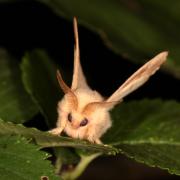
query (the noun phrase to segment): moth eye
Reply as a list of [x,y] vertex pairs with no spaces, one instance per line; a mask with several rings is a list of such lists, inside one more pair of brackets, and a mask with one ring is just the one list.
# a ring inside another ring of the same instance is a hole
[[72,122],[72,117],[71,113],[69,113],[67,119],[68,117],[68,121],[71,122]]
[[88,119],[86,118],[82,120],[80,124],[80,126],[86,126],[88,123]]

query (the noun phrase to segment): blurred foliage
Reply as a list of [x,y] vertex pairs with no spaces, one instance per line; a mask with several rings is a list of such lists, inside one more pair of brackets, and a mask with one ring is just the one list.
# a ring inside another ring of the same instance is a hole
[[92,1],[84,0],[75,1],[69,0],[55,0],[51,1],[47,0],[37,0],[48,5],[55,12],[59,15],[71,20],[75,15],[78,19],[79,23],[96,32],[101,36],[107,46],[119,54],[136,63],[143,63],[149,58],[162,51],[168,50],[170,53],[169,60],[166,64],[165,70],[177,77],[180,78],[180,63],[179,59],[180,55],[179,33],[180,29],[180,12],[179,14],[180,2],[177,0],[173,1],[167,0],[166,2],[153,0],[114,0],[109,1],[107,0],[90,0]]
[[20,70],[18,61],[17,61],[9,55],[8,54],[5,50],[1,49],[0,50],[0,101],[1,105],[0,112],[0,118],[1,118],[5,121],[10,121],[16,123],[22,123],[28,120],[34,116],[36,114],[37,114],[38,110],[36,106],[32,101],[25,89],[21,80],[21,72]]
[[48,126],[53,127],[54,127],[56,121],[57,115],[56,109],[58,100],[59,100],[60,96],[59,97],[60,92],[56,83],[56,78],[55,74],[56,70],[55,66],[52,61],[49,60],[47,55],[42,51],[35,51],[33,52],[25,55],[25,57],[24,57],[21,65],[23,82],[27,91],[32,97],[34,101],[37,105],[38,106],[40,111],[42,112],[46,119]]

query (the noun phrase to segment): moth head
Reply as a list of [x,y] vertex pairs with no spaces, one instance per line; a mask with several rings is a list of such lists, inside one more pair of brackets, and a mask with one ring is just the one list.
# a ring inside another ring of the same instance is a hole
[[87,127],[93,123],[95,122],[96,123],[101,122],[101,120],[103,120],[110,107],[112,107],[112,103],[100,102],[91,102],[87,104],[82,108],[74,109],[68,110],[70,111],[66,114],[67,122],[68,126],[72,127],[74,129],[79,129],[79,130]]

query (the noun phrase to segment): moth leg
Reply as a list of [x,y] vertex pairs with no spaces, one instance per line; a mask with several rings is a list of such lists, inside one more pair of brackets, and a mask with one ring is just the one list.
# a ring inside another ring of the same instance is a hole
[[98,144],[103,144],[101,140],[99,139],[95,139],[95,143]]
[[84,139],[86,139],[92,143],[101,144],[103,143],[101,142],[98,135],[97,134],[98,130],[97,132],[97,127],[95,127],[91,125],[90,125],[86,131],[86,133],[84,137]]
[[65,119],[61,119],[59,116],[57,123],[57,127],[49,131],[51,134],[56,135],[60,135],[64,129],[66,125],[67,121]]
[[90,143],[103,144],[100,139],[95,139],[92,137],[88,137],[88,139],[87,137],[88,141],[92,142]]
[[95,139],[95,143],[98,144],[103,144],[101,140],[99,139]]
[[99,139],[92,134],[94,133],[90,134],[89,134],[86,139],[92,143],[101,144],[103,143],[99,140],[101,139]]
[[55,128],[49,131],[48,132],[54,135],[60,135],[62,132],[64,128],[60,127],[56,127],[58,128]]
[[87,140],[92,143],[95,143],[95,141],[93,137],[88,137]]

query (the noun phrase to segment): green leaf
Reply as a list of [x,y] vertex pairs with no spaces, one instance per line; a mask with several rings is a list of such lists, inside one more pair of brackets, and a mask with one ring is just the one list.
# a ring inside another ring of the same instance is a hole
[[[31,53],[27,54],[24,58],[21,67],[23,74],[23,78],[25,86],[28,91],[32,96],[47,120],[47,122],[50,126],[54,125],[57,120],[57,103],[60,99],[60,91],[58,87],[55,72],[56,74],[56,69],[52,61],[47,55],[47,54],[40,50],[36,50]],[[56,172],[59,172],[63,164],[74,164],[80,161],[81,165],[82,160],[77,153],[71,151],[67,148],[62,148],[62,144],[60,148],[55,148],[56,162]],[[115,153],[117,149],[107,149],[102,146],[99,150],[96,150],[97,147],[95,146],[92,148],[88,148],[88,144],[84,144],[83,150],[84,149],[94,150],[93,151],[89,157],[89,163],[92,158],[90,157],[95,157],[98,155],[91,155],[97,151],[101,153]],[[69,147],[78,147],[79,142],[82,143],[82,142],[71,139],[72,146]],[[79,171],[79,168],[75,169],[73,174],[80,175],[83,168],[80,166],[81,171]],[[67,141],[67,144],[65,145],[69,146]],[[83,167],[85,168],[87,166],[87,165]],[[56,142],[52,142],[52,144]]]
[[80,148],[89,150],[93,152],[98,152],[108,154],[115,154],[117,153],[117,149],[112,147],[112,146],[93,144],[86,141],[79,140],[77,139],[73,139],[68,137],[58,136],[51,135],[51,134],[47,132],[43,132],[38,130],[34,128],[27,128],[21,125],[17,125],[9,122],[3,122],[1,119],[0,121],[0,134],[3,135],[19,135],[24,136],[24,137],[33,139],[36,143],[37,144],[41,146],[42,148],[47,147],[69,147]]
[[17,123],[22,123],[28,120],[34,116],[38,111],[37,108],[25,90],[22,83],[21,78],[21,73],[19,68],[19,64],[16,60],[9,56],[7,52],[5,50],[1,49],[0,50],[0,101],[1,106],[0,111],[0,118],[4,119],[5,121],[12,120],[12,122]]
[[121,149],[123,153],[132,158],[140,162],[142,162],[150,166],[156,166],[161,168],[166,169],[170,172],[175,174],[180,175],[180,135],[179,131],[180,127],[180,104],[174,101],[150,100],[144,100],[140,101],[136,101],[127,103],[122,103],[116,108],[112,111],[113,126],[105,136],[103,141],[112,145],[117,148]]
[[30,53],[27,53],[23,59],[23,61],[21,65],[23,80],[26,89],[36,103],[42,113],[45,117],[48,125],[51,127],[55,126],[55,122],[57,121],[57,104],[60,99],[60,91],[57,86],[56,79],[56,70],[55,66],[44,51],[40,50],[37,50]]
[[52,180],[58,180],[61,178],[59,177],[54,175],[54,171],[53,167],[50,163],[50,161],[46,160],[49,156],[50,155],[42,151],[38,151],[39,147],[29,143],[28,142],[25,138],[12,136],[1,136],[0,139],[0,168],[1,180],[8,180],[12,179],[25,180],[36,180],[34,179],[40,180],[41,177],[45,176]]
[[133,61],[140,63],[145,62],[147,58],[151,58],[160,52],[166,50],[170,51],[169,61],[166,65],[165,69],[180,78],[180,65],[179,61],[180,53],[180,40],[179,36],[180,26],[180,15],[179,11],[180,5],[179,0],[172,1],[170,0],[165,1],[149,0],[130,1],[104,0],[93,0],[89,1],[85,0],[79,0],[78,2],[71,0],[55,0],[51,1],[47,0],[37,0],[46,4],[54,10],[59,15],[72,20],[73,16],[77,16],[80,23],[99,34],[105,42],[107,46],[114,50],[116,53],[120,54]]

